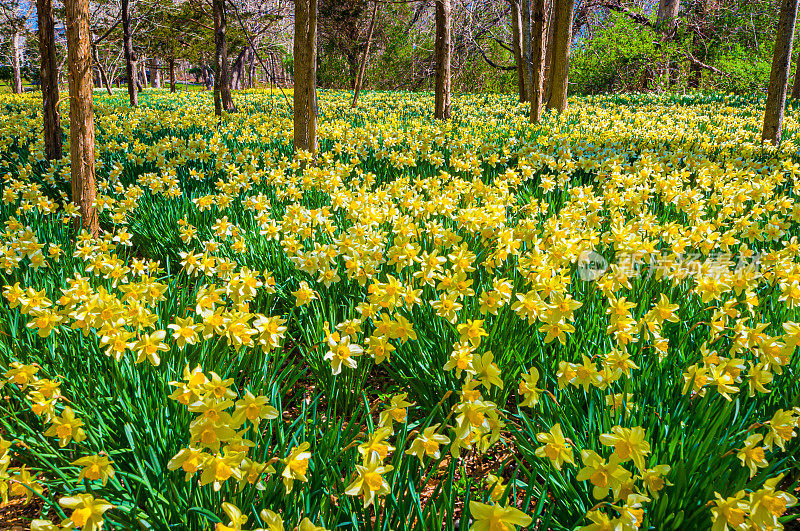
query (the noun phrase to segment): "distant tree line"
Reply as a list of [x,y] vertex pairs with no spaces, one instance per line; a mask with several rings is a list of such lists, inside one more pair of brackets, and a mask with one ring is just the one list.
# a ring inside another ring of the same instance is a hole
[[[623,91],[686,91],[701,88],[747,93],[767,90],[780,2],[776,0],[573,0],[572,11],[569,93],[584,94]],[[212,88],[216,70],[213,0],[105,0],[89,3],[95,85],[107,88],[125,85],[130,74],[137,88],[175,86],[178,81]],[[435,82],[436,0],[318,0],[317,81],[320,87],[354,89],[363,62],[362,87],[372,90],[433,90]],[[524,13],[535,9],[536,0],[450,0],[451,84],[455,92],[519,92]],[[226,43],[231,89],[273,84],[292,85],[294,0],[225,0]],[[21,91],[23,81],[38,83],[39,67],[35,3],[27,0],[0,0],[0,80]],[[546,35],[543,50],[545,95],[552,94],[548,76],[557,0],[544,0],[542,11]],[[63,0],[53,3],[59,82],[64,83],[65,42]],[[131,73],[127,72],[125,41],[130,47]]]
[[[433,115],[438,120],[450,119],[453,80],[481,74],[472,61],[492,69],[494,77],[507,72],[520,101],[529,103],[530,122],[538,122],[545,108],[559,113],[567,109],[570,81],[583,75],[575,68],[592,53],[598,58],[593,70],[603,71],[597,87],[613,88],[619,83],[633,83],[640,90],[695,88],[737,75],[737,50],[754,49],[750,62],[757,62],[761,47],[770,47],[769,80],[761,139],[779,144],[790,75],[798,0],[781,0],[777,5],[761,0],[730,4],[713,0],[662,0],[653,3],[617,0],[275,0],[115,0],[99,2],[64,0],[63,8],[48,0],[0,0],[4,31],[10,32],[12,89],[21,92],[25,61],[27,35],[35,28],[40,89],[42,94],[45,149],[48,159],[60,159],[62,137],[59,116],[61,73],[67,70],[72,200],[78,207],[80,226],[94,235],[99,231],[95,194],[93,89],[97,83],[109,88],[123,68],[131,108],[138,106],[138,94],[144,85],[160,86],[162,73],[167,72],[171,91],[176,91],[176,66],[199,68],[209,89],[213,88],[215,115],[236,112],[231,90],[258,82],[260,70],[270,83],[277,83],[277,61],[270,62],[272,54],[285,54],[279,62],[293,77],[294,148],[304,164],[314,164],[317,147],[317,88],[328,83],[355,89],[352,105],[356,106],[361,85],[381,87],[366,66],[393,60],[410,67],[407,82],[391,88],[420,88],[432,83],[435,92]],[[338,59],[349,67],[335,70],[345,77],[345,84],[326,71]],[[800,96],[800,76],[795,76],[794,96]],[[410,62],[404,58],[411,42]]]

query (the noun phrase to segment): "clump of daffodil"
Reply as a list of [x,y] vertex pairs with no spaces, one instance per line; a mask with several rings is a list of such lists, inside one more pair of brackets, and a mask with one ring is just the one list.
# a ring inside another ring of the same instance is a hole
[[727,529],[742,530],[754,528],[761,529],[783,529],[783,523],[778,520],[789,508],[797,504],[797,498],[791,494],[776,489],[783,475],[766,480],[761,488],[748,493],[742,490],[727,498],[715,492],[715,499],[710,502],[712,518],[712,529],[716,531],[723,531]]
[[[169,383],[177,389],[170,397],[187,406],[188,410],[196,414],[189,426],[189,446],[182,449],[170,459],[167,467],[171,470],[182,469],[188,482],[194,474],[200,472],[200,485],[211,484],[217,491],[230,479],[254,485],[259,489],[265,488],[262,481],[264,475],[276,472],[271,462],[263,463],[252,459],[249,454],[254,445],[245,435],[249,427],[258,429],[264,421],[276,419],[279,413],[264,395],[255,395],[248,388],[236,401],[237,393],[230,388],[233,382],[231,378],[223,379],[213,371],[206,375],[199,366],[191,370],[187,364],[183,372],[183,380]],[[291,480],[295,477],[290,474],[287,488],[291,489]]]

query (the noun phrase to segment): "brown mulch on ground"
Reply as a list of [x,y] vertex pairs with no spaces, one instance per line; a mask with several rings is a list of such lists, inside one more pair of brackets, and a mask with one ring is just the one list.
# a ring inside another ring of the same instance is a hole
[[[468,479],[469,488],[473,495],[481,491],[481,486],[486,487],[484,480],[489,473],[497,474],[502,467],[503,469],[501,476],[504,480],[509,480],[512,475],[513,468],[512,464],[515,450],[512,442],[506,440],[504,444],[497,444],[482,454],[474,450],[468,451],[460,458],[456,460],[457,464],[453,480],[456,484],[464,479]],[[447,471],[453,458],[449,455],[439,464],[437,473],[434,473],[420,493],[420,502],[424,506],[429,502],[437,487],[444,481],[449,481]],[[461,492],[458,496],[454,509],[453,518],[459,520],[463,509],[463,498],[465,493]],[[519,503],[521,503],[525,492],[518,492]],[[464,488],[467,484],[462,484],[460,488]]]
[[38,518],[41,512],[43,505],[43,500],[36,498],[32,499],[29,504],[24,504],[25,498],[12,498],[8,504],[0,504],[0,530],[19,531],[24,531],[30,529],[30,524],[32,520]]

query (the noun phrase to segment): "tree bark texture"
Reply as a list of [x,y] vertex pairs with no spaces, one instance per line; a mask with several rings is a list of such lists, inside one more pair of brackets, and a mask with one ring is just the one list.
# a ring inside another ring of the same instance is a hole
[[[680,7],[680,0],[659,0],[657,8],[656,28],[663,36],[665,41],[670,41],[675,38],[677,25],[677,18]],[[668,59],[658,65],[658,70],[661,77],[666,77],[668,82],[669,86],[674,86],[675,79],[677,76],[677,63]]]
[[532,27],[531,10],[532,12],[531,0],[519,0],[520,18],[522,73],[525,96],[525,101],[529,101],[531,96],[532,82],[532,57],[531,53]]
[[669,39],[673,38],[676,28],[676,21],[680,6],[680,0],[660,0],[657,9],[657,27],[662,34]]
[[554,0],[554,34],[551,63],[552,92],[547,103],[547,109],[555,109],[559,112],[563,112],[566,108],[567,104],[569,60],[572,36],[571,30],[574,0]]
[[170,89],[171,94],[176,92],[175,62],[176,62],[174,57],[170,57],[168,60],[169,69]]
[[546,32],[547,37],[545,51],[544,84],[545,88],[543,102],[549,102],[552,92],[552,77],[551,73],[552,51],[554,46],[555,28],[554,20],[555,18],[555,0],[546,0],[546,21],[547,19]]
[[14,27],[11,40],[11,56],[13,75],[12,93],[19,94],[23,92],[21,72],[21,48],[22,34],[20,28]]
[[800,98],[800,60],[798,60],[795,75],[791,96],[792,99],[796,99]]
[[378,3],[376,0],[373,4],[373,8],[367,34],[367,38],[363,55],[358,71],[355,82],[354,91],[354,95],[351,107],[354,108],[357,106],[358,97],[363,83],[369,52],[372,41],[375,23],[378,10]]
[[80,215],[80,226],[93,236],[97,236],[99,229],[97,211],[94,204],[96,194],[95,175],[95,135],[93,105],[93,90],[91,48],[91,35],[89,25],[89,0],[65,0],[65,10],[69,80],[70,120],[70,152],[72,201],[78,208]]
[[212,90],[214,82],[213,75],[208,69],[207,65],[203,64],[201,71],[202,75],[203,83],[207,91],[208,90]]
[[220,117],[222,110],[229,112],[235,111],[231,96],[230,87],[230,75],[228,61],[226,33],[227,29],[227,23],[224,0],[213,0],[213,12],[215,39],[215,77],[214,92],[215,114]]
[[532,21],[531,61],[532,59],[531,69],[532,75],[530,89],[530,122],[537,123],[541,120],[543,102],[544,55],[546,44],[546,34],[545,30],[547,22],[546,18],[547,12],[546,0],[533,0]]
[[762,141],[768,141],[776,145],[780,144],[787,91],[793,39],[798,7],[798,0],[780,0],[780,13],[775,43],[762,131]]
[[317,148],[317,109],[316,86],[316,55],[317,33],[317,0],[295,0],[294,71],[293,115],[294,125],[294,150],[303,150],[316,154]]
[[255,84],[257,80],[257,73],[258,73],[256,61],[251,61],[249,65],[248,72],[248,88],[254,88]]
[[56,50],[52,0],[37,0],[38,40],[41,60],[40,69],[40,81],[43,98],[43,114],[45,154],[48,160],[60,159],[62,155],[62,133],[58,108],[59,93],[58,78],[58,68],[56,58]]
[[348,66],[348,71],[350,83],[348,87],[354,91],[355,87],[359,68],[360,64],[358,50],[354,48],[344,53],[343,54],[346,62]]
[[142,90],[148,86],[147,60],[146,57],[141,57],[138,62],[141,67],[140,72],[140,81],[138,86],[138,90]]
[[136,78],[138,77],[136,65],[136,57],[133,48],[131,31],[130,26],[130,9],[129,0],[121,0],[121,18],[123,30],[123,44],[126,74],[128,88],[130,107],[138,107],[138,95]]
[[451,54],[452,50],[451,35],[451,0],[435,0],[435,17],[436,31],[435,44],[436,66],[435,91],[435,104],[434,115],[436,119],[443,120],[449,119],[451,115]]
[[63,79],[64,75],[64,68],[67,62],[67,58],[66,53],[60,61],[56,69],[58,82],[59,87],[64,81]]
[[160,62],[157,58],[153,57],[150,60],[150,79],[152,88],[161,89],[161,81]]
[[247,72],[256,59],[256,52],[253,45],[249,44],[243,48],[230,70],[230,87],[235,90],[239,90],[245,87]]
[[520,6],[520,0],[510,0],[510,11],[512,31],[512,40],[514,59],[516,68],[518,92],[520,102],[527,102],[528,98],[526,89],[523,56],[522,29],[522,22]]

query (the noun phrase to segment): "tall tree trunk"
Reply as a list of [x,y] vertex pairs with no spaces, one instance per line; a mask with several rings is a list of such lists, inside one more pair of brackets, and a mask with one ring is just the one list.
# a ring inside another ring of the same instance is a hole
[[659,30],[668,38],[672,37],[676,27],[675,25],[677,16],[680,8],[680,0],[660,0],[657,9],[657,25]]
[[96,194],[95,175],[95,141],[91,48],[91,35],[89,25],[89,0],[65,0],[65,11],[69,73],[71,187],[73,203],[77,205],[80,216],[80,225],[93,236],[97,236],[99,229],[97,211],[94,204]]
[[317,148],[317,113],[316,80],[317,14],[317,0],[295,0],[295,26],[294,49],[295,73],[293,102],[294,136],[294,144],[295,150],[303,150],[316,154]]
[[37,0],[38,39],[41,60],[40,67],[40,77],[43,100],[43,113],[45,153],[48,160],[60,159],[62,155],[62,133],[58,108],[59,93],[58,80],[58,67],[56,61],[56,50],[52,0]]
[[800,98],[800,58],[797,63],[797,67],[791,95],[791,99],[796,99]]
[[[687,88],[695,90],[700,88],[702,77],[702,68],[698,65],[694,63],[690,63],[687,84]],[[705,61],[705,48],[701,44],[701,38],[699,34],[695,33],[692,38],[692,52],[695,57],[701,61]]]
[[798,0],[781,0],[780,15],[777,31],[765,110],[762,134],[762,141],[769,141],[776,145],[780,143],[782,132],[782,125],[784,114],[791,57],[793,37],[798,9]]
[[[278,70],[276,64],[274,53],[270,52],[268,59],[268,67],[269,68],[265,67],[265,73],[267,76],[268,82],[272,85],[273,81],[276,86],[279,84],[278,77]],[[283,83],[283,81],[281,78],[281,83],[285,85],[287,83]]]
[[147,60],[144,56],[140,59],[139,63],[141,67],[140,76],[141,74],[138,90],[142,90],[148,86],[147,64]]
[[106,72],[101,63],[99,59],[99,55],[98,50],[96,45],[92,44],[91,48],[93,60],[97,67],[102,85],[106,88],[108,94],[112,96],[112,92]]
[[689,71],[687,83],[687,88],[694,90],[699,89],[701,84],[702,78],[702,69],[698,66],[692,63],[689,67]]
[[58,84],[59,86],[63,83],[64,69],[67,59],[66,53],[60,61],[57,68],[56,68]]
[[23,92],[21,72],[21,62],[20,58],[21,52],[21,46],[22,34],[19,28],[15,27],[12,34],[11,45],[11,55],[13,75],[13,82],[12,91],[15,95]]
[[544,84],[545,88],[543,102],[549,102],[552,94],[552,51],[554,47],[555,35],[555,0],[546,0],[547,26],[546,33],[547,37],[545,51]]
[[524,90],[525,101],[530,101],[532,89],[532,81],[533,77],[532,70],[532,29],[531,10],[532,12],[531,0],[520,0],[519,4],[520,14],[520,30],[522,69],[522,82]]
[[132,80],[128,83],[132,83],[133,89],[137,94],[137,107],[138,105],[138,92],[142,91],[141,77],[139,65],[140,61],[138,57],[134,52],[132,59]]
[[374,27],[378,10],[378,1],[373,1],[373,8],[367,34],[367,38],[363,55],[358,71],[355,82],[354,91],[354,95],[351,107],[354,108],[357,106],[358,97],[362,86],[370,48],[373,36]]
[[669,86],[671,89],[675,87],[679,81],[680,71],[680,66],[678,62],[674,59],[670,59],[668,63],[668,78]]
[[150,78],[152,88],[160,89],[161,85],[160,62],[155,56],[150,59]]
[[176,92],[175,64],[175,58],[171,56],[168,60],[169,69],[170,89],[171,94]]
[[[659,0],[657,8],[656,21],[656,30],[663,35],[663,40],[670,41],[675,38],[676,30],[676,21],[680,6],[680,0]],[[674,85],[673,80],[674,74],[673,69],[677,69],[677,64],[669,58],[658,64],[645,81],[645,88],[648,88],[653,80],[653,74],[658,73],[660,79],[666,77],[669,86]],[[656,44],[658,50],[661,48],[660,42]]]
[[[697,25],[692,34],[691,50],[694,57],[699,60],[705,62],[707,58],[707,49],[704,40],[705,26],[702,22]],[[690,90],[696,90],[700,88],[702,77],[702,68],[696,62],[690,61],[687,79],[687,88]],[[708,0],[700,0],[695,3],[693,16],[696,20],[703,21],[708,20]]]
[[358,52],[357,50],[351,50],[343,54],[345,56],[345,60],[348,66],[349,82],[349,88],[354,91],[358,73],[360,62]]
[[555,109],[559,112],[563,112],[566,108],[567,104],[569,60],[572,36],[572,20],[574,0],[554,0],[554,39],[551,58],[552,93],[547,105],[547,109]]
[[108,70],[106,70],[106,75],[108,83],[108,87],[109,89],[113,87],[114,79],[116,78],[117,74],[117,68],[115,65],[111,64]]
[[518,92],[520,102],[524,102],[528,101],[525,78],[523,59],[523,51],[522,20],[520,6],[520,0],[510,0],[511,9],[510,11],[512,31],[513,49],[514,59],[516,68]]
[[246,66],[252,63],[255,57],[255,50],[254,46],[248,43],[248,45],[244,47],[230,69],[230,87],[234,90],[244,89],[246,73]]
[[234,111],[234,107],[231,96],[230,87],[230,77],[228,60],[226,34],[227,26],[225,7],[224,0],[213,0],[213,11],[215,38],[215,78],[214,91],[215,113],[219,117],[223,110],[230,112]]
[[241,82],[243,70],[242,68],[243,64],[244,56],[246,52],[246,48],[241,51],[239,55],[231,67],[229,72],[231,77],[230,78],[230,86],[232,90],[241,90]]
[[204,64],[201,71],[204,85],[207,91],[213,89],[214,81],[214,73],[210,71],[207,65]]
[[138,77],[136,65],[136,57],[133,49],[131,29],[130,28],[130,11],[129,0],[121,0],[121,17],[123,32],[123,44],[125,64],[130,106],[133,107],[138,107],[138,95],[136,79]]
[[257,80],[257,63],[254,57],[251,61],[248,66],[248,88],[254,88]]
[[435,92],[435,104],[434,115],[436,119],[443,120],[449,119],[451,115],[451,9],[450,0],[436,0],[435,9],[435,16],[436,32],[435,43],[436,65]]
[[531,54],[532,62],[531,66],[532,78],[530,89],[530,122],[537,123],[541,120],[543,97],[544,54],[546,45],[545,36],[545,29],[547,22],[546,18],[547,12],[546,7],[546,0],[534,0],[532,18],[532,39]]

